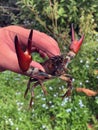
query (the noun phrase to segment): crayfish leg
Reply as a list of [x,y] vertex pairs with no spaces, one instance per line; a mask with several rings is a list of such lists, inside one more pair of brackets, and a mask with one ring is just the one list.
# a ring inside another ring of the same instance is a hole
[[31,97],[30,101],[29,106],[32,107],[32,104],[34,100],[34,88],[38,86],[39,85],[39,81],[38,81],[35,83],[34,84],[31,89]]
[[34,101],[34,91],[31,92],[31,97],[29,105],[30,107],[31,108],[33,104],[32,104]]
[[70,89],[68,89],[66,93],[62,96],[62,100],[63,99],[66,97],[67,97],[71,96],[72,90]]
[[63,74],[65,75],[61,75],[59,78],[67,82],[69,82],[71,80],[72,82],[72,77],[68,74]]
[[45,96],[46,95],[48,94],[48,93],[45,86],[41,86]]
[[67,82],[67,85],[68,89],[66,93],[62,96],[62,100],[63,99],[66,97],[72,96],[71,95],[73,86],[72,85],[72,77],[69,75],[64,75],[60,76],[60,78],[61,79]]
[[30,77],[28,83],[27,82],[27,87],[24,94],[24,98],[25,98],[27,94],[30,89],[30,83],[35,81],[36,80]]
[[28,92],[29,89],[30,91],[30,87],[31,79],[30,77],[29,80],[27,84],[27,87],[24,94],[24,98],[25,98]]
[[[38,80],[36,79],[36,80],[34,78],[29,78],[29,79],[26,90],[24,95],[25,98],[29,90],[31,90],[31,99],[30,99],[30,103],[29,103],[30,109],[32,107],[33,104],[32,104],[34,102],[34,88],[37,87],[38,85],[40,85],[43,91],[44,95],[47,95],[48,93],[45,86],[43,86],[43,81],[42,80]],[[31,88],[31,89],[30,89],[30,84],[31,82],[35,82]],[[36,82],[35,81],[36,81]]]
[[45,86],[43,86],[43,84],[41,80],[39,80],[39,83],[43,91],[44,95],[47,95],[48,93]]

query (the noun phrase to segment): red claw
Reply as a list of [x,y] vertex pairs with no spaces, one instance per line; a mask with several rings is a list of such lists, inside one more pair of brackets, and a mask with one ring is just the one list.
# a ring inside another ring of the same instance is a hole
[[30,56],[31,53],[32,42],[33,30],[31,30],[29,36],[28,40],[28,44],[27,51]]
[[28,41],[28,45],[26,50],[24,53],[23,50],[22,51],[21,47],[19,43],[18,38],[16,35],[14,40],[15,46],[15,48],[18,60],[19,65],[21,70],[24,72],[28,70],[31,60],[32,62],[31,51],[32,37],[33,30],[32,29],[29,35]]
[[81,35],[83,36],[79,39],[81,40],[75,40],[75,36],[73,26],[72,24],[72,42],[70,46],[70,50],[77,54],[78,52],[79,51],[84,39],[84,35]]

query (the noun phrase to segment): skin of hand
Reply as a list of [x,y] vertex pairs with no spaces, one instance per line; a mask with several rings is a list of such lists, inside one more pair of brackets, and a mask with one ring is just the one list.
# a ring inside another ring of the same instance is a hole
[[[0,28],[0,72],[7,70],[8,70],[25,75],[27,75],[23,72],[22,72],[19,66],[17,57],[15,49],[14,39],[17,34],[19,42],[19,43],[24,52],[27,46],[28,37],[30,32],[30,29],[27,29],[19,26],[11,25],[13,26],[9,26]],[[41,56],[41,57],[45,58],[46,56],[51,57],[58,55],[60,55],[60,50],[58,46],[58,44],[53,38],[42,32],[36,31],[38,30],[33,30],[32,43],[32,52],[38,52]],[[37,62],[32,60],[32,63],[31,61],[30,66],[35,67],[33,68],[38,68],[40,70],[45,71],[41,64]]]

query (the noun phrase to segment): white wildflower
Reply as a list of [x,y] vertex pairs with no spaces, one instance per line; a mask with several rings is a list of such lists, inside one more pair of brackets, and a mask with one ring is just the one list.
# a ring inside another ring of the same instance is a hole
[[84,105],[82,101],[83,100],[79,100],[79,104],[81,108],[85,106]]
[[83,60],[81,58],[80,63],[83,63]]
[[69,107],[67,110],[66,108],[66,112],[69,112],[67,113],[71,112],[71,110]]

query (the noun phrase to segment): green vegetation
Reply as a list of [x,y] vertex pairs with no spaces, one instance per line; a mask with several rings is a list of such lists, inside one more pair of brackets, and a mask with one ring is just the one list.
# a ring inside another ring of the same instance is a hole
[[[26,88],[27,80],[28,82],[28,77],[23,76],[7,71],[0,74],[0,130],[60,130],[98,130],[98,96],[92,97],[88,97],[82,93],[78,93],[73,89],[71,97],[62,100],[60,96],[66,91],[66,82],[62,81],[57,78],[57,79],[50,80],[44,83],[49,94],[45,97],[40,86],[36,87],[34,91],[35,93],[35,97],[33,106],[30,110],[29,107],[30,92],[24,100],[24,93]],[[58,42],[62,52],[66,51],[70,43],[70,27],[71,23],[74,23],[74,27],[76,31],[76,37],[80,36],[81,34],[85,34],[85,39],[83,43],[82,47],[80,51],[70,64],[69,67],[69,74],[71,74],[73,78],[73,86],[75,88],[80,87],[89,88],[93,90],[98,91],[98,73],[95,71],[98,70],[98,10],[98,5],[97,1],[92,0],[86,1],[88,0],[80,0],[82,1],[74,0],[40,0],[16,0],[16,3],[12,4],[12,0],[7,1],[5,0],[1,5],[3,9],[3,5],[9,6],[9,5],[17,9],[18,7],[18,12],[11,12],[9,20],[11,21],[4,24],[2,21],[3,17],[0,15],[0,22],[3,26],[11,24],[18,24],[23,25],[29,28],[34,28],[45,32],[55,38]],[[4,7],[3,13],[1,9],[0,12],[2,12],[2,16],[6,12]],[[88,128],[88,125],[93,127],[92,129]],[[7,15],[9,15],[8,11],[12,10],[7,9]]]

